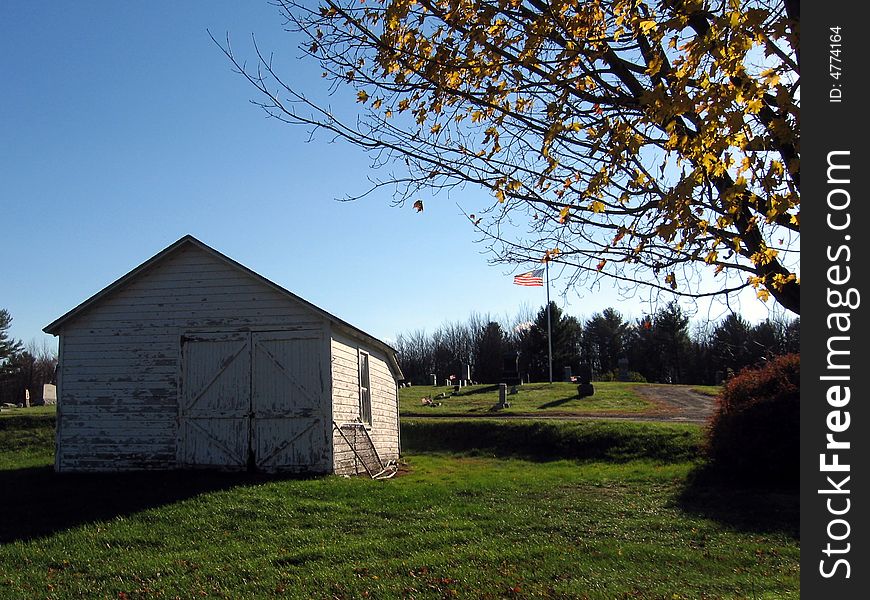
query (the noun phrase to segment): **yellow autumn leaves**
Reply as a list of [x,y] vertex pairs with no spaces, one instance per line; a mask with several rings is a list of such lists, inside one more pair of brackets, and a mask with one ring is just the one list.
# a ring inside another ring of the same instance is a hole
[[[319,25],[347,32],[347,49],[356,50],[370,43],[373,55],[363,68],[347,58],[347,63],[367,73],[353,80],[356,97],[388,130],[411,124],[404,140],[410,155],[424,163],[444,157],[452,174],[488,188],[499,205],[525,205],[536,229],[546,222],[589,241],[598,239],[600,253],[589,264],[603,270],[633,261],[655,241],[657,263],[670,265],[689,260],[717,269],[756,269],[750,284],[762,291],[795,283],[798,277],[782,264],[791,252],[775,242],[784,230],[799,236],[799,98],[795,57],[799,39],[796,25],[775,2],[683,0],[679,2],[644,2],[637,0],[548,0],[542,3],[507,0],[347,0],[342,11],[323,8]],[[671,269],[661,268],[665,285],[673,290],[684,284]],[[598,237],[580,227],[603,227]],[[406,112],[410,118],[384,121]],[[570,240],[570,233],[550,232]]]

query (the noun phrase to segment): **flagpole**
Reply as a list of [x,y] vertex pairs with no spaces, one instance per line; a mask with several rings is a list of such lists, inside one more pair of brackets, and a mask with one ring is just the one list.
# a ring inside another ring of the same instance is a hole
[[546,284],[547,306],[547,317],[548,339],[548,354],[549,376],[549,384],[553,383],[552,348],[551,329],[550,301],[549,286],[549,261],[545,261],[546,275]]

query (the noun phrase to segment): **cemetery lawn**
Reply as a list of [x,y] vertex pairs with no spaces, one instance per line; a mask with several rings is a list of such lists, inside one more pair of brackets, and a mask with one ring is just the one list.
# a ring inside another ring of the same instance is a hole
[[[55,406],[3,409],[0,413],[0,470],[42,466],[48,461],[52,465],[55,439],[54,424]],[[0,508],[0,520],[7,518],[7,512]],[[0,486],[0,504],[5,490]]]
[[[456,453],[425,453],[406,447],[406,461],[398,477],[385,481],[331,476],[302,479],[200,472],[58,475],[52,472],[51,415],[11,416],[0,420],[0,514],[0,598],[249,598],[253,597],[328,598],[584,598],[588,599],[799,598],[798,498],[794,493],[736,489],[733,485],[706,483],[697,475],[698,459],[685,457],[686,444],[673,444],[673,433],[685,431],[691,444],[701,430],[692,425],[608,423],[610,435],[618,436],[622,426],[636,435],[641,427],[653,447],[660,432],[670,437],[655,459],[643,457],[642,447],[635,458],[571,460],[524,459]],[[21,464],[15,463],[20,448],[27,448]],[[576,427],[574,435],[586,436],[589,428]]]
[[708,385],[690,385],[691,389],[697,393],[704,394],[710,396],[717,396],[722,390],[722,386]]
[[[494,409],[498,402],[498,385],[476,385],[463,387],[456,393],[453,387],[412,386],[399,389],[400,415],[405,416],[496,416],[502,415],[547,416],[614,414],[636,415],[653,409],[654,405],[636,393],[637,384],[625,382],[594,382],[594,395],[583,398],[578,397],[577,384],[562,382],[552,383],[528,383],[517,387],[517,394],[507,396],[510,407],[503,409]],[[437,406],[422,405],[421,398],[430,398]]]

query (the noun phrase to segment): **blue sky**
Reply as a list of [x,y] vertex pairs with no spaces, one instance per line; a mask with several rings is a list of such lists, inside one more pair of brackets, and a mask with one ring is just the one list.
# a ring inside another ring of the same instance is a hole
[[[9,1],[0,3],[0,226],[3,242],[0,264],[0,305],[13,315],[12,337],[42,341],[41,328],[180,237],[188,233],[336,315],[387,341],[401,331],[435,328],[445,321],[464,320],[471,311],[513,316],[524,302],[534,307],[544,304],[544,289],[514,286],[508,268],[487,265],[487,256],[456,203],[474,213],[490,201],[487,193],[469,189],[461,196],[425,198],[425,212],[393,207],[387,191],[350,204],[334,200],[365,190],[370,160],[356,149],[321,136],[308,144],[308,131],[269,120],[251,101],[255,90],[236,74],[206,30],[221,38],[229,32],[237,55],[252,57],[251,33],[263,48],[274,50],[282,71],[307,86],[319,86],[319,68],[297,60],[296,40],[284,30],[277,9],[265,2],[100,2],[44,3]],[[624,301],[606,288],[574,291],[563,301],[553,288],[553,296],[570,313],[584,318],[611,305],[633,319],[654,308],[641,300]],[[752,299],[744,299],[740,311],[752,321],[767,316],[767,309]],[[724,308],[700,311],[699,318],[719,318]]]

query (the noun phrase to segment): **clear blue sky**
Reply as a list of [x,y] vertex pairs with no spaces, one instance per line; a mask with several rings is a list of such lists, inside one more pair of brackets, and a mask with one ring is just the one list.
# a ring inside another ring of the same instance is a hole
[[[544,289],[515,287],[506,268],[490,266],[457,202],[473,213],[490,200],[488,194],[468,189],[462,198],[426,198],[426,211],[392,207],[386,192],[349,204],[334,200],[366,189],[369,159],[357,150],[322,136],[307,144],[308,132],[270,120],[249,101],[256,97],[253,89],[236,73],[205,31],[231,36],[237,55],[252,57],[251,33],[263,48],[274,50],[284,72],[310,87],[320,85],[319,68],[297,60],[296,41],[282,29],[282,19],[267,1],[185,2],[95,2],[51,3],[10,0],[0,3],[0,227],[0,308],[7,308],[14,318],[11,335],[25,341],[43,341],[42,327],[185,234],[192,235],[301,296],[382,339],[393,340],[396,333],[417,329],[432,330],[446,320],[464,320],[471,311],[513,315],[524,302],[538,308],[544,301]],[[652,310],[649,304],[623,301],[607,289],[569,294],[567,304],[554,293],[567,312],[584,318],[611,305],[632,319]],[[743,302],[742,313],[753,321],[767,315],[765,307],[752,300]],[[698,315],[720,317],[722,308]]]

